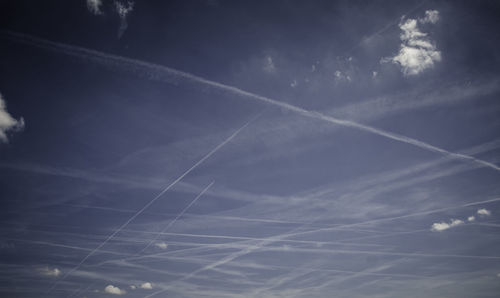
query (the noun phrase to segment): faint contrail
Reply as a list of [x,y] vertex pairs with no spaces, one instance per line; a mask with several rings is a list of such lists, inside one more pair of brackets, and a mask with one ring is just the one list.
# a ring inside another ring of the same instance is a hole
[[167,226],[163,228],[160,232],[156,233],[155,237],[140,251],[137,253],[140,254],[148,248],[149,248],[151,244],[157,240],[160,235],[167,231],[169,227],[170,227],[188,210],[201,196],[213,185],[215,181],[213,181],[201,191],[184,209],[171,221],[169,222]]
[[[420,212],[394,217],[377,219],[368,221],[350,224],[340,225],[337,227],[326,228],[301,232],[293,232],[270,237],[261,241],[261,242],[251,245],[241,250],[230,254],[221,259],[196,270],[175,281],[180,281],[188,279],[199,273],[230,262],[237,258],[248,254],[254,251],[262,248],[266,245],[285,239],[289,237],[322,231],[331,230],[341,227],[347,227],[383,221],[388,221],[398,219],[435,213],[482,204],[500,201],[500,198],[496,198],[479,202],[468,203],[456,206]],[[444,254],[442,255],[419,253],[376,252],[374,251],[337,250],[325,250],[315,249],[308,251],[315,252],[327,252],[345,254],[357,253],[362,254],[387,255],[391,256],[420,257],[447,257],[454,258],[477,259],[492,259],[496,260],[500,259],[500,256],[487,256],[465,255]],[[143,298],[149,298],[165,292],[172,286],[170,286],[146,296]],[[266,251],[281,250],[278,248],[267,248]],[[299,249],[302,251],[307,251],[307,249]]]
[[241,132],[245,128],[252,122],[263,114],[261,113],[254,117],[241,127],[232,134],[208,153],[176,179],[152,199],[118,228],[101,243],[81,260],[76,266],[69,271],[60,279],[54,283],[47,293],[49,293],[56,287],[58,283],[62,281],[69,275],[80,268],[80,267],[84,262],[101,248],[138,216],[146,210],[150,206],[156,201],[166,192],[207,159],[215,153],[221,148],[229,142]]
[[216,82],[185,72],[164,66],[101,52],[80,47],[47,40],[24,34],[8,31],[2,31],[7,37],[18,42],[42,48],[48,50],[93,61],[103,65],[119,68],[144,75],[149,79],[176,84],[183,82],[194,82],[206,87],[209,87],[242,97],[252,99],[295,112],[301,115],[311,118],[347,127],[353,128],[400,142],[412,145],[428,151],[439,153],[457,159],[471,161],[484,166],[500,171],[500,167],[492,163],[465,154],[455,153],[415,139],[359,123],[330,116],[315,111],[311,111],[280,101],[243,90],[236,87]]

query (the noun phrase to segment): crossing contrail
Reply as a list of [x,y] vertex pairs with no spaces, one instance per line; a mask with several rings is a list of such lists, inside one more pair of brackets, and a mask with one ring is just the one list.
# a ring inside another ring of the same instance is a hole
[[170,227],[188,210],[205,192],[213,185],[215,181],[213,181],[201,191],[184,209],[171,221],[168,224],[168,225],[163,228],[160,232],[156,233],[155,237],[140,251],[137,253],[140,254],[143,252],[148,248],[157,240],[160,235],[167,231],[169,227]]
[[168,67],[138,60],[92,50],[81,47],[65,44],[10,31],[1,31],[10,39],[22,43],[52,51],[93,61],[100,64],[114,68],[118,68],[144,76],[151,80],[155,80],[175,84],[184,83],[195,83],[241,97],[256,100],[271,105],[285,109],[310,118],[352,128],[373,134],[381,136],[385,138],[404,143],[429,151],[437,153],[453,158],[472,162],[495,170],[500,171],[500,167],[492,163],[468,155],[452,152],[427,143],[422,141],[370,126],[352,121],[337,118],[316,111],[312,111],[267,97],[246,91],[233,86],[206,79],[193,74],[181,71]]
[[48,294],[56,287],[58,283],[64,280],[68,276],[75,271],[79,269],[81,265],[101,248],[128,225],[131,222],[142,213],[155,202],[166,192],[170,189],[187,175],[201,164],[207,159],[228,143],[235,137],[252,122],[263,114],[261,112],[246,123],[208,153],[176,179],[165,188],[146,204],[138,211],[134,214],[124,223],[111,234],[107,238],[88,254],[74,267],[65,274],[64,273],[63,277],[54,283],[47,293]]

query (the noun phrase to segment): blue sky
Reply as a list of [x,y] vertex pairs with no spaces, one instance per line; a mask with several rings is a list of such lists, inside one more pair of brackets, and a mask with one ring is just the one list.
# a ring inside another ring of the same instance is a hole
[[497,297],[500,290],[500,155],[500,87],[499,24],[500,6],[493,1],[255,1],[150,1],[96,0],[36,2],[2,1],[0,64],[0,215],[0,292],[6,297]]

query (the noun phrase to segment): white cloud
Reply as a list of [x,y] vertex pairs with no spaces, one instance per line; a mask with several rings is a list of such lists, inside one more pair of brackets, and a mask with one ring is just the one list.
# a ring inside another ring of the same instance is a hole
[[434,223],[431,227],[431,231],[437,231],[437,232],[446,230],[456,226],[460,225],[464,223],[462,220],[454,219],[453,219],[449,222],[451,223],[442,222],[438,223]]
[[470,222],[475,221],[475,217],[474,216],[470,216],[466,219]]
[[425,16],[424,18],[420,18],[419,21],[424,24],[426,23],[430,23],[435,24],[439,19],[439,12],[436,10],[428,10],[425,12]]
[[157,242],[159,243],[155,243],[154,245],[159,248],[163,249],[167,249],[168,246],[169,245],[164,242]]
[[491,211],[490,211],[486,209],[482,208],[483,209],[478,209],[477,212],[477,214],[486,216],[490,216],[491,215]]
[[134,290],[137,288],[135,285],[131,285],[130,287],[133,291]]
[[57,268],[51,269],[48,267],[43,267],[45,268],[41,268],[38,270],[42,275],[50,277],[58,277],[61,273],[61,271]]
[[107,293],[117,295],[123,295],[127,293],[125,290],[121,290],[121,289],[112,285],[109,285],[105,287],[104,291]]
[[7,132],[10,131],[18,131],[23,129],[24,127],[24,120],[25,119],[21,118],[18,120],[14,119],[7,111],[6,108],[6,104],[0,93],[0,142],[8,142]]
[[128,26],[127,18],[129,14],[133,11],[134,6],[134,2],[132,1],[126,1],[128,2],[122,1],[115,1],[115,9],[119,16],[121,21],[118,34],[118,38],[122,38],[121,37],[127,28]]
[[151,283],[150,282],[146,282],[142,284],[141,283],[140,288],[145,289],[152,289],[153,287]]
[[351,76],[338,70],[337,71],[336,70],[334,74],[336,82],[345,81],[351,82],[352,81]]
[[275,65],[271,56],[267,56],[264,63],[263,70],[268,73],[274,73],[276,72],[276,68]]
[[101,15],[102,13],[101,9],[102,1],[100,0],[87,0],[87,7],[92,14],[97,15]]
[[[441,60],[441,52],[437,50],[435,46],[428,37],[427,33],[421,32],[418,27],[418,23],[416,19],[408,19],[399,25],[400,29],[403,31],[400,36],[401,42],[399,53],[395,56],[381,59],[381,62],[390,62],[401,65],[403,75],[416,75],[429,68],[433,67],[435,63]],[[427,11],[425,19],[418,19],[422,23],[435,23],[439,18],[438,11]]]

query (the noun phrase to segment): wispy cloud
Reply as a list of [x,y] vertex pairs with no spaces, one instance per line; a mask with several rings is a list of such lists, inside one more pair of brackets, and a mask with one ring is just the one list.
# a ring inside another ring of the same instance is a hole
[[21,118],[18,120],[14,119],[8,112],[6,108],[6,104],[1,94],[0,95],[0,142],[8,142],[7,132],[10,131],[18,131],[23,129],[24,127],[24,120],[25,119]]
[[161,249],[167,249],[168,245],[164,242],[159,242],[157,243],[156,243],[153,245]]
[[133,11],[134,7],[134,2],[132,1],[115,1],[115,8],[120,18],[120,25],[118,33],[118,38],[121,38],[125,31],[128,27],[128,23],[127,19],[129,14]]
[[425,17],[421,19],[408,19],[399,25],[400,29],[403,31],[400,36],[401,42],[399,53],[393,57],[383,58],[380,62],[392,62],[401,66],[403,74],[407,76],[412,75],[416,75],[429,68],[433,67],[435,63],[441,60],[441,52],[437,50],[436,46],[430,39],[427,34],[421,31],[418,26],[419,21],[421,24],[430,23],[435,24],[439,19],[439,13],[435,10],[427,11]]
[[95,15],[100,15],[103,13],[101,9],[102,4],[102,0],[87,0],[87,7],[90,12]]
[[44,267],[38,269],[38,272],[42,275],[50,277],[58,277],[61,273],[61,272],[58,268],[54,268]]
[[104,292],[107,293],[117,295],[123,295],[127,293],[126,291],[112,285],[109,285],[105,287]]
[[434,24],[438,22],[439,18],[439,12],[436,10],[427,10],[425,13],[425,17],[421,18],[419,18],[419,21],[423,24],[427,23],[431,23]]

